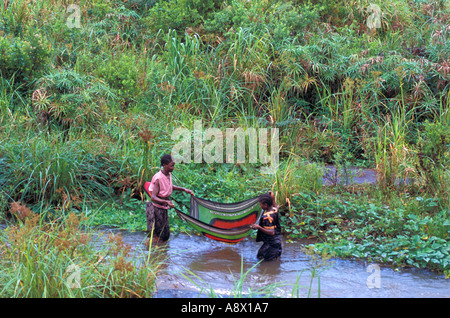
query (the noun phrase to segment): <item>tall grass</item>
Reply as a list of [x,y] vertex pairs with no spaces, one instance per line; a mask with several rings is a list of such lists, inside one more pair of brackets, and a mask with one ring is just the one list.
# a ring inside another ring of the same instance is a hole
[[303,161],[298,157],[292,154],[287,161],[281,164],[279,168],[273,176],[272,190],[274,193],[277,204],[281,207],[290,209],[290,201],[293,195],[297,194],[300,192],[307,192],[318,193],[321,191],[323,184],[322,180],[324,173],[323,165],[316,163],[312,163]]
[[96,244],[93,234],[81,228],[82,218],[74,214],[70,214],[64,218],[50,222],[42,220],[39,215],[32,212],[23,204],[16,202],[12,207],[15,216],[27,214],[18,224],[10,226],[4,230],[0,239],[0,251],[2,256],[0,263],[3,269],[0,275],[0,289],[3,296],[15,298],[52,298],[129,297],[150,297],[155,289],[155,281],[161,259],[155,256],[150,245],[147,255],[132,254],[130,247],[124,243],[120,235],[114,235],[108,236],[108,242],[102,246]]
[[[20,93],[20,84],[17,88],[14,82],[14,77],[8,80],[0,76],[0,120],[7,120],[7,119],[11,120],[16,109],[18,109],[26,106],[26,101]],[[1,70],[0,73],[1,76]]]
[[[366,108],[366,104],[376,104],[388,88],[401,90],[402,108],[411,95],[411,83],[415,83],[433,95],[432,87],[437,81],[446,80],[446,66],[441,58],[426,63],[415,57],[410,61],[405,61],[403,47],[410,39],[402,41],[394,27],[404,30],[409,26],[417,27],[416,18],[426,19],[432,8],[435,26],[441,27],[442,12],[446,7],[441,4],[404,4],[392,0],[392,6],[378,3],[384,13],[380,33],[368,33],[363,23],[369,14],[367,1],[347,1],[348,6],[344,11],[350,14],[342,20],[354,17],[360,25],[359,31],[356,24],[343,29],[339,23],[335,33],[320,28],[320,36],[306,34],[304,40],[286,32],[282,42],[274,42],[280,39],[280,33],[275,37],[268,28],[277,24],[268,17],[264,22],[255,16],[248,21],[242,17],[234,19],[235,28],[227,30],[226,34],[214,34],[218,40],[213,46],[207,39],[204,28],[194,28],[181,37],[175,31],[148,33],[142,31],[149,14],[123,7],[106,7],[97,1],[84,1],[79,4],[83,12],[88,11],[93,13],[84,17],[82,30],[70,30],[65,27],[64,15],[58,16],[56,32],[45,28],[46,35],[54,48],[52,59],[58,67],[63,66],[73,70],[86,83],[77,87],[92,95],[87,99],[90,109],[86,104],[86,99],[73,98],[73,92],[48,95],[60,103],[52,102],[52,108],[64,116],[63,121],[75,121],[79,118],[92,118],[81,123],[81,127],[89,127],[114,116],[114,112],[109,113],[104,109],[110,107],[121,117],[121,109],[129,109],[131,103],[137,112],[152,112],[156,118],[164,118],[169,111],[176,123],[185,126],[196,117],[207,119],[211,125],[221,125],[239,117],[239,121],[249,123],[266,119],[279,124],[292,117],[307,114],[313,119],[326,114],[333,133],[347,132],[339,142],[346,144],[345,136],[357,139],[356,128],[370,120],[376,107]],[[105,64],[123,67],[120,56],[126,54],[139,65],[133,77],[136,88],[107,103],[95,97],[117,91],[108,87],[102,91],[90,91],[98,76],[114,87],[125,80],[96,70],[96,65]],[[30,17],[42,15],[38,22],[56,12],[63,12],[66,4],[48,0],[30,6],[24,1],[3,1],[5,21],[14,26],[26,20],[31,31],[35,22]],[[291,17],[282,14],[277,5],[251,3],[249,8],[260,15],[265,11],[276,12],[280,23]],[[391,67],[395,62],[411,69],[408,83],[393,83],[395,77]],[[7,91],[3,84],[1,103],[4,115],[16,94]],[[55,79],[59,72],[54,71],[36,80],[36,84]],[[238,12],[243,4],[230,2],[232,12]],[[327,12],[335,8],[334,4],[326,4],[318,11]],[[420,72],[431,74],[426,81],[417,81]],[[435,35],[433,50],[442,50]],[[298,100],[306,101],[301,105],[313,105],[306,107],[298,107]],[[83,104],[84,112],[78,112],[79,102]],[[299,13],[311,7],[298,7]],[[102,104],[102,109],[93,106],[98,102]],[[222,18],[226,17],[229,12],[225,10]],[[296,128],[284,130],[287,134]],[[426,103],[416,99],[417,104]],[[85,26],[96,26],[91,30]],[[421,31],[415,27],[413,33]],[[32,109],[39,114],[39,108]]]
[[[322,93],[318,91],[320,98],[320,102],[323,108],[328,110],[330,119],[333,119],[333,122],[341,124],[343,131],[350,132],[355,124],[360,121],[361,112],[363,111],[361,108],[361,101],[359,104],[354,95],[357,88],[355,88],[355,81],[349,78],[346,78],[342,86],[342,92],[332,94],[330,90],[326,87],[324,88],[324,92]],[[316,87],[318,89],[317,84]]]
[[434,120],[436,122],[440,122],[440,123],[449,125],[450,123],[450,86],[445,87],[439,97],[439,107],[435,113]]
[[72,200],[76,197],[94,192],[101,196],[109,193],[106,167],[99,166],[100,161],[95,161],[91,153],[83,148],[87,145],[81,141],[74,141],[64,143],[60,141],[61,135],[48,136],[44,131],[34,136],[30,133],[17,138],[10,138],[1,142],[0,151],[5,159],[5,164],[0,172],[3,180],[7,180],[7,188],[10,192],[10,196],[20,201],[37,202],[41,201],[46,202],[56,201],[58,196],[65,195]]
[[388,116],[384,125],[380,125],[377,133],[375,159],[376,167],[378,174],[378,181],[381,187],[387,188],[393,186],[398,181],[402,182],[408,177],[408,173],[412,172],[411,167],[412,163],[410,160],[412,151],[408,147],[405,141],[405,138],[407,126],[404,115],[402,115],[402,111],[396,110],[392,113],[392,117]]

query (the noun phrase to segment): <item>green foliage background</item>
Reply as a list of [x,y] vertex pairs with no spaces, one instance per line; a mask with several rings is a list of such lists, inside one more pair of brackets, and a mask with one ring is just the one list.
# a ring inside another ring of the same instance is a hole
[[[433,268],[448,273],[450,261],[449,232],[449,164],[450,78],[449,3],[443,0],[385,1],[354,0],[230,1],[146,0],[79,0],[79,27],[69,27],[68,22],[78,17],[68,10],[68,3],[54,0],[8,0],[0,3],[0,206],[4,219],[10,219],[9,203],[18,201],[51,218],[73,210],[91,216],[95,224],[109,224],[136,230],[145,230],[143,183],[158,169],[160,156],[171,151],[174,144],[170,134],[178,127],[193,129],[194,120],[202,120],[205,128],[280,128],[281,164],[275,176],[260,175],[261,164],[179,164],[175,173],[179,185],[191,188],[197,195],[226,202],[241,200],[273,189],[282,210],[284,232],[291,237],[312,237],[320,239],[316,249],[329,248],[342,257],[372,257],[391,263]],[[374,168],[379,175],[375,186],[322,185],[318,181],[326,164],[334,164],[343,176],[350,166]],[[366,22],[375,16],[380,26],[371,30]],[[183,230],[189,230],[173,218],[172,227]],[[148,140],[143,137],[145,131],[152,133]],[[180,195],[177,201],[186,202],[187,198]]]

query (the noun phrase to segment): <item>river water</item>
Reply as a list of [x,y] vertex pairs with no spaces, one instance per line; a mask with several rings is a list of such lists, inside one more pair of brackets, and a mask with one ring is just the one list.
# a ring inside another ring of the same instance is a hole
[[340,184],[344,185],[357,184],[375,184],[377,181],[377,173],[375,169],[370,169],[352,166],[345,169],[340,169],[340,170],[333,165],[326,165],[324,168],[324,173],[322,181],[324,185],[333,185]]
[[[331,259],[320,267],[315,266],[309,256],[304,253],[302,247],[310,243],[306,241],[283,242],[283,253],[279,260],[259,263],[255,256],[261,243],[256,243],[252,237],[233,245],[215,241],[202,236],[178,234],[171,236],[168,242],[157,246],[165,251],[168,265],[158,279],[158,290],[155,294],[155,298],[176,297],[231,297],[237,295],[233,291],[242,274],[246,274],[242,288],[238,290],[247,295],[261,297],[264,292],[260,290],[267,287],[272,297],[296,297],[349,298],[353,297],[364,298],[401,298],[405,297],[434,298],[450,298],[450,279],[444,279],[444,275],[421,269],[394,269],[358,261],[339,259]],[[145,249],[146,232],[129,232],[123,231],[122,235],[124,241],[135,249]],[[316,268],[317,275],[311,280],[313,268]]]
[[[292,297],[353,298],[375,298],[379,297],[388,298],[450,298],[450,279],[445,279],[444,275],[421,269],[396,269],[345,259],[331,259],[321,267],[313,264],[310,257],[304,253],[303,247],[312,242],[306,241],[283,241],[283,253],[277,261],[257,263],[256,254],[261,244],[256,242],[250,237],[236,244],[228,244],[212,240],[203,236],[180,234],[172,235],[168,242],[152,246],[152,250],[164,254],[166,264],[158,276],[157,291],[154,295],[155,298],[168,298],[229,297],[238,296],[235,287],[243,272],[243,287],[236,289],[246,297],[262,297],[268,293],[273,297],[288,298]],[[102,238],[109,234],[121,234],[124,242],[132,247],[134,257],[145,259],[148,248],[146,244],[147,232],[132,232],[106,228],[98,231],[100,239],[96,244],[101,244]],[[314,267],[317,274],[312,278]],[[6,225],[0,224],[0,231]]]

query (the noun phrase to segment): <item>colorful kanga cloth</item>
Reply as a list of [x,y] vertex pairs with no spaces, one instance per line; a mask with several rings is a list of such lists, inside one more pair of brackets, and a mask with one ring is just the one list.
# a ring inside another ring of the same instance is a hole
[[270,235],[266,234],[259,229],[257,233],[256,242],[262,241],[263,243],[257,254],[257,259],[272,260],[278,258],[281,254],[282,250],[281,237],[281,228],[279,220],[279,214],[278,210],[270,211],[263,212],[259,225],[266,229],[275,229],[275,235]]

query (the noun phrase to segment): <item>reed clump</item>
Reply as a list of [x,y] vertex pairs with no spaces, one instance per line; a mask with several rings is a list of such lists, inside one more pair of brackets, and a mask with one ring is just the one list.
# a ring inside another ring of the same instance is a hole
[[[155,288],[155,282],[158,263],[149,256],[143,260],[140,255],[130,255],[130,246],[124,243],[120,236],[109,236],[107,247],[98,247],[92,233],[87,232],[83,227],[84,218],[72,213],[61,219],[53,221],[43,221],[39,215],[29,210],[25,205],[15,202],[12,206],[15,214],[22,213],[23,218],[16,225],[12,224],[5,229],[0,239],[0,265],[5,269],[0,276],[0,289],[3,295],[9,297],[55,297],[59,298],[74,297],[150,297]],[[25,217],[23,211],[29,211]]]

